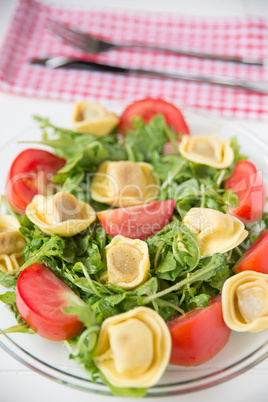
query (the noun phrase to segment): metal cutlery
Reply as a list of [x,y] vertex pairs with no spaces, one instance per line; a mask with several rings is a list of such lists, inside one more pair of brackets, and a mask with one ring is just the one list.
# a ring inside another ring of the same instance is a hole
[[119,66],[104,64],[88,61],[73,59],[61,56],[56,57],[37,59],[30,60],[30,64],[39,65],[53,69],[59,68],[78,69],[109,73],[148,76],[153,77],[174,79],[207,83],[220,85],[228,87],[233,87],[257,93],[268,94],[268,82],[245,81],[240,79],[222,76],[206,76],[198,75],[187,72],[165,72],[154,70],[148,70],[136,68],[127,68]]
[[143,49],[151,51],[157,51],[166,52],[174,54],[214,60],[226,61],[244,64],[263,66],[266,64],[264,60],[247,57],[236,57],[204,53],[197,51],[192,51],[185,49],[167,47],[155,44],[147,44],[135,42],[121,42],[117,41],[103,40],[93,35],[86,34],[81,31],[70,28],[69,26],[58,21],[50,20],[47,26],[50,31],[72,46],[91,54],[97,54],[114,49]]

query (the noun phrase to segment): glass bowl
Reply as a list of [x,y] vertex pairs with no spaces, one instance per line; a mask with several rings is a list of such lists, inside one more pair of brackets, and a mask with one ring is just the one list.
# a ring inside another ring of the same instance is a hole
[[[256,334],[232,332],[227,345],[213,358],[206,363],[193,367],[188,367],[169,366],[166,372],[159,383],[148,390],[146,397],[156,397],[180,394],[202,389],[224,382],[249,369],[268,357],[268,330]],[[30,368],[50,378],[73,387],[100,394],[111,395],[109,388],[98,382],[92,382],[82,370],[73,361],[68,358],[68,350],[63,343],[49,341],[38,336],[39,335],[18,334],[0,335],[0,346],[12,356]],[[236,136],[241,146],[241,152],[247,154],[262,173],[267,186],[267,164],[268,146],[250,132],[236,124],[209,114],[191,109],[182,109],[183,113],[190,128],[192,135],[214,133],[223,138],[229,138]],[[29,144],[21,144],[12,142],[2,148],[1,155],[1,166],[0,189],[4,192],[6,176],[10,165],[15,156],[24,149],[29,148]],[[71,115],[71,105],[65,105],[62,112],[56,116],[44,116],[51,117],[52,122],[60,126],[69,128],[71,124],[68,120]],[[0,302],[0,330],[16,324],[15,320],[4,304]],[[18,141],[28,140],[37,141],[40,137],[38,125],[34,125],[31,129],[24,130],[16,137]],[[105,106],[119,114],[128,102],[110,102]],[[0,294],[8,290],[0,286]],[[31,143],[30,148],[41,147]]]

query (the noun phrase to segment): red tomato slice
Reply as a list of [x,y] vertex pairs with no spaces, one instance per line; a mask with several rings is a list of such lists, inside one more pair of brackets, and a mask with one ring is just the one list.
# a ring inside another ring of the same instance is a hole
[[243,271],[248,270],[259,272],[266,274],[268,274],[268,229],[261,234],[258,238],[249,248],[237,262],[234,268],[235,272],[238,273]]
[[65,165],[65,160],[47,151],[35,149],[28,149],[21,152],[15,159],[12,164],[8,175],[8,179],[6,187],[6,198],[9,203],[16,212],[23,214],[27,205],[32,201],[33,197],[37,194],[46,194],[48,186],[51,182],[51,179],[56,173],[60,169]]
[[234,171],[230,177],[225,182],[225,189],[232,189],[232,191],[238,195],[239,201],[239,208],[230,208],[229,211],[232,215],[236,217],[245,223],[250,223],[256,221],[262,217],[266,200],[266,191],[262,176],[253,163],[245,160],[237,163],[236,164]]
[[180,134],[189,134],[189,129],[180,110],[172,104],[165,101],[161,99],[146,98],[146,99],[139,100],[129,105],[124,111],[121,116],[119,124],[119,131],[125,135],[132,127],[132,121],[135,116],[141,116],[147,124],[154,115],[159,114],[164,115],[167,125],[174,129],[175,133]]
[[220,295],[211,299],[207,308],[197,308],[178,318],[173,319],[167,323],[170,331],[172,342],[172,346],[170,362],[171,364],[183,366],[192,366],[204,363],[205,362],[215,356],[225,345],[229,338],[231,331],[226,325],[223,319],[222,310],[221,297]]
[[147,204],[103,211],[97,213],[100,222],[108,234],[113,237],[117,235],[121,235],[130,238],[144,240],[162,229],[168,222],[173,212],[175,205],[175,199],[170,199],[172,200],[158,201]]
[[36,263],[22,271],[17,281],[16,292],[16,304],[19,312],[24,321],[37,333],[44,338],[52,340],[59,341],[70,339],[79,334],[83,330],[83,325],[78,319],[76,315],[71,315],[63,312],[62,310],[71,306],[83,304],[81,299],[47,268],[43,265]]

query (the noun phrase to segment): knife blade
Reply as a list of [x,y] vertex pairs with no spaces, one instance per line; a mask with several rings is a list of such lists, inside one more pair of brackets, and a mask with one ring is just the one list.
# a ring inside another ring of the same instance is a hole
[[29,60],[30,64],[43,66],[52,69],[64,68],[71,69],[76,69],[107,73],[135,75],[150,77],[167,78],[172,79],[207,83],[246,90],[252,92],[263,94],[268,94],[268,82],[248,81],[236,78],[216,75],[210,76],[199,75],[188,72],[172,72],[135,68],[131,68],[82,60],[74,59],[62,56],[54,56],[56,57],[41,58]]

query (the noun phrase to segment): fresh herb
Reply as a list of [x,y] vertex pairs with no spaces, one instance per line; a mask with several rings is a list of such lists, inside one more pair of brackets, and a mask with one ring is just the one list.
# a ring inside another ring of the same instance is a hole
[[12,313],[17,321],[18,324],[12,327],[0,331],[0,334],[4,334],[18,332],[33,334],[35,333],[22,319],[19,314],[16,304],[15,299],[15,293],[14,291],[10,291],[0,295],[0,299]]
[[161,115],[156,115],[154,118],[153,117],[147,125],[141,118],[137,117],[133,122],[134,128],[127,133],[125,140],[125,142],[128,148],[131,149],[132,155],[132,160],[141,161],[152,162],[155,153],[160,154],[162,153],[165,142],[169,140],[175,142],[175,133],[166,125],[164,117]]
[[4,272],[0,270],[0,285],[1,285],[7,288],[14,288],[16,284],[17,279],[16,275],[7,274]]

